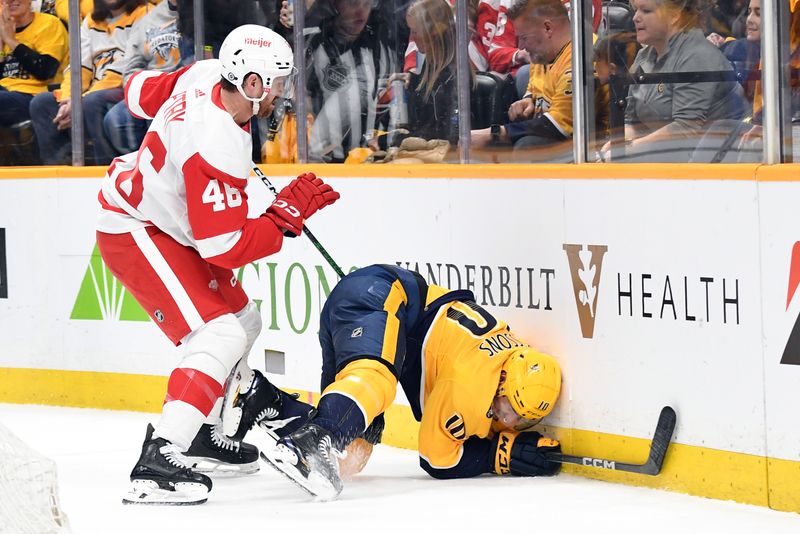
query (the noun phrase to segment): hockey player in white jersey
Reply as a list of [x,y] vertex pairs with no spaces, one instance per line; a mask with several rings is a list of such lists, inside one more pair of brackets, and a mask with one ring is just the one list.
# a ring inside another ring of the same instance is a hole
[[170,74],[142,71],[131,78],[126,87],[126,101],[133,115],[153,120],[139,151],[113,160],[99,192],[100,212],[97,225],[97,244],[107,267],[137,300],[163,332],[181,351],[181,360],[169,377],[162,414],[156,426],[149,425],[140,457],[131,474],[131,488],[123,498],[124,503],[169,504],[198,504],[206,501],[212,479],[198,471],[210,462],[210,470],[223,467],[249,473],[257,469],[257,448],[224,436],[219,426],[224,384],[235,365],[244,379],[241,390],[255,389],[279,396],[274,387],[246,367],[246,357],[263,324],[258,311],[238,283],[232,269],[279,251],[285,236],[299,236],[306,218],[340,198],[338,193],[312,174],[302,174],[285,187],[261,216],[248,219],[248,200],[245,188],[251,167],[250,119],[289,90],[294,72],[292,51],[284,39],[262,26],[246,25],[233,30],[222,44],[219,60],[204,60]]

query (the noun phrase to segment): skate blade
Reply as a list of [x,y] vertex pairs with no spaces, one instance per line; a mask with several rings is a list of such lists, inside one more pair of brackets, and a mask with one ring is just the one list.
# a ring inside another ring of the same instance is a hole
[[322,502],[334,500],[341,493],[324,476],[314,472],[310,473],[309,478],[304,477],[302,473],[297,469],[293,463],[297,459],[293,453],[284,453],[278,449],[269,449],[260,451],[260,456],[265,462],[313,497],[315,501]]
[[260,468],[257,460],[246,464],[233,464],[220,461],[212,458],[202,457],[186,457],[192,463],[191,468],[196,472],[205,474],[214,478],[232,478],[257,473]]
[[278,438],[276,431],[283,428],[292,422],[300,418],[299,416],[294,416],[284,419],[267,420],[265,419],[258,423],[258,427],[259,426],[272,436],[275,436],[276,442]]
[[176,483],[173,490],[166,490],[160,487],[156,481],[148,480],[133,480],[129,489],[122,499],[122,504],[155,505],[171,505],[175,506],[188,505],[198,505],[207,502],[208,489],[205,485],[197,483]]

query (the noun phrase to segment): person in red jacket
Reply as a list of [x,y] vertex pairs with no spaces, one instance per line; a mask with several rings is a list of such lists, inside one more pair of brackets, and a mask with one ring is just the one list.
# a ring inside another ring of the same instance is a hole
[[182,350],[180,362],[171,373],[160,420],[155,427],[149,424],[140,457],[131,474],[131,488],[122,501],[129,504],[197,504],[205,502],[212,485],[208,476],[194,469],[201,461],[214,460],[223,467],[250,473],[258,469],[256,447],[227,438],[220,429],[224,384],[236,365],[238,374],[255,377],[244,362],[263,325],[258,309],[241,287],[231,270],[279,251],[285,236],[299,236],[308,217],[339,199],[339,194],[312,173],[303,174],[289,183],[260,217],[248,218],[248,199],[245,188],[251,169],[252,140],[249,130],[250,119],[261,111],[269,112],[277,97],[286,97],[294,71],[291,48],[283,38],[263,26],[245,25],[231,31],[221,46],[219,60],[205,60],[171,73],[139,71],[126,84],[126,102],[134,117],[153,119],[139,151],[115,159],[109,167],[99,195],[101,208],[97,226],[97,243],[106,266],[142,306],[165,335]]

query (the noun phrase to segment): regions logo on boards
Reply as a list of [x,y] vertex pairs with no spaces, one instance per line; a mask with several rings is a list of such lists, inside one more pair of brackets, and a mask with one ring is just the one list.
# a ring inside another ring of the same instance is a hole
[[570,271],[574,296],[583,338],[592,338],[594,331],[603,259],[608,249],[607,245],[596,245],[564,244],[562,248],[567,255]]
[[[800,315],[798,315],[785,346],[780,363],[788,365],[800,365]],[[792,250],[790,264],[786,305],[787,312],[800,283],[800,241],[794,244]]]
[[149,316],[109,271],[103,261],[98,249],[95,245],[69,319],[88,320],[137,321],[150,321]]
[[0,228],[0,298],[8,299],[8,283],[7,272],[6,249],[5,228]]
[[[289,329],[298,335],[307,331],[315,332],[316,322],[311,322],[312,316],[317,317],[338,277],[319,264],[281,263],[267,261],[250,263],[236,270],[229,282],[231,286],[246,284],[248,293],[262,315],[266,330],[279,331]],[[70,315],[70,319],[121,322],[149,322],[151,318],[108,269],[95,245],[89,260]],[[159,321],[159,313],[155,313],[155,320]]]

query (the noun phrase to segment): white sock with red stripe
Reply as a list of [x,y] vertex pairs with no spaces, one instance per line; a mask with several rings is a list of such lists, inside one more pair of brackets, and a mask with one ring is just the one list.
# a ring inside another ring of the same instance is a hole
[[187,450],[204,421],[210,416],[219,418],[223,385],[231,370],[240,358],[247,344],[247,336],[238,319],[232,314],[226,314],[211,321],[185,338],[183,348],[185,355],[179,365],[170,376],[165,400],[160,421],[156,427],[154,435],[168,440],[183,450]]

